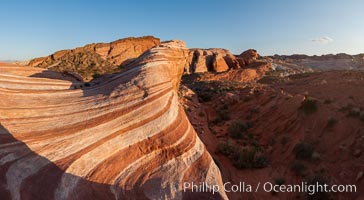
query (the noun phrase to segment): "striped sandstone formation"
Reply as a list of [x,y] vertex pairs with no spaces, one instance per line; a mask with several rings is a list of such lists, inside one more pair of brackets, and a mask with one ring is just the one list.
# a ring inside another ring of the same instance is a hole
[[[80,89],[72,89],[74,85],[83,84],[74,80],[63,80],[62,75],[42,69],[26,67],[0,67],[0,200],[13,199],[54,199],[58,200],[71,199],[217,199],[226,199],[225,193],[204,193],[182,192],[183,182],[204,182],[222,187],[222,182],[220,172],[187,118],[182,107],[178,103],[177,90],[184,68],[187,63],[188,50],[182,41],[170,41],[150,49],[130,64],[130,68],[98,84]],[[48,72],[49,77],[38,76]]]

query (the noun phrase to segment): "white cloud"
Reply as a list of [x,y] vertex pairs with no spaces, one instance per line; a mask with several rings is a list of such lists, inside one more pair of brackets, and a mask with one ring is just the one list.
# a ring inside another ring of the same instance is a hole
[[312,42],[314,42],[322,44],[327,44],[333,42],[333,39],[327,36],[324,36],[322,37],[311,39]]

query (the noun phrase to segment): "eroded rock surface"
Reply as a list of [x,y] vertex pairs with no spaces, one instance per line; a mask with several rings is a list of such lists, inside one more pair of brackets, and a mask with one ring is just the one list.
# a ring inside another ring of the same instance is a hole
[[123,73],[116,74],[100,84],[87,86],[82,89],[69,89],[74,85],[83,83],[75,80],[71,81],[62,79],[62,75],[50,77],[32,76],[44,73],[44,69],[25,67],[0,67],[0,199],[124,199],[226,199],[224,192],[216,193],[200,193],[182,192],[184,182],[205,183],[223,186],[219,170],[187,118],[183,108],[178,104],[177,90],[188,56],[188,51],[182,41],[172,41],[150,49],[133,62],[131,67]]
[[234,55],[229,51],[225,49],[216,48],[214,49],[190,49],[189,55],[188,58],[188,62],[189,64],[185,70],[187,74],[203,72],[211,71],[216,72],[221,72],[229,70],[230,68],[234,68],[235,69],[240,68],[239,64]]
[[65,71],[78,73],[87,79],[91,79],[93,76],[118,71],[119,67],[128,63],[132,60],[138,57],[147,50],[155,46],[160,44],[160,39],[149,36],[144,36],[146,37],[132,38],[134,37],[117,40],[110,43],[97,43],[89,44],[83,47],[76,48],[71,50],[62,50],[46,57],[36,58],[32,60],[28,63],[29,66],[46,68],[61,72],[65,72]]

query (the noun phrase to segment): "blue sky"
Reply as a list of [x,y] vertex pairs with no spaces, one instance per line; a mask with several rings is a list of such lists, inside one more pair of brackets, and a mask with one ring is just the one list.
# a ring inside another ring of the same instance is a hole
[[311,55],[343,52],[353,54],[364,53],[364,1],[358,0],[304,0],[300,1],[286,0],[245,1],[241,0],[153,0],[96,1],[66,0],[1,0],[0,5],[0,60],[11,59],[19,60],[48,55],[57,50],[73,48],[94,42],[109,42],[123,37],[134,36],[153,35],[163,40],[176,39],[183,39],[190,48],[196,47],[205,48],[219,47],[228,49],[236,54],[250,48],[256,49],[263,55],[303,53]]

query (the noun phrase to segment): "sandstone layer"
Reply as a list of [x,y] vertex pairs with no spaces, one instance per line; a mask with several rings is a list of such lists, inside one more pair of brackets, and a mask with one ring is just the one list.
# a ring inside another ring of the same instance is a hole
[[61,72],[75,72],[88,79],[98,75],[117,71],[121,65],[125,65],[132,60],[138,57],[147,50],[155,46],[160,44],[160,39],[149,36],[144,36],[146,37],[132,38],[134,37],[117,40],[110,43],[97,43],[89,44],[85,46],[69,50],[62,50],[46,57],[36,58],[32,60],[28,63],[29,66],[46,68]]
[[0,67],[0,199],[107,199],[226,199],[224,192],[216,193],[195,193],[182,191],[183,182],[205,183],[222,186],[221,173],[191,125],[178,101],[177,90],[187,60],[188,52],[183,42],[171,41],[150,49],[132,63],[133,67],[121,73],[116,74],[100,84],[87,86],[82,89],[69,89],[83,82],[64,80],[63,75],[48,77],[38,75],[44,73],[44,69],[25,67]]

